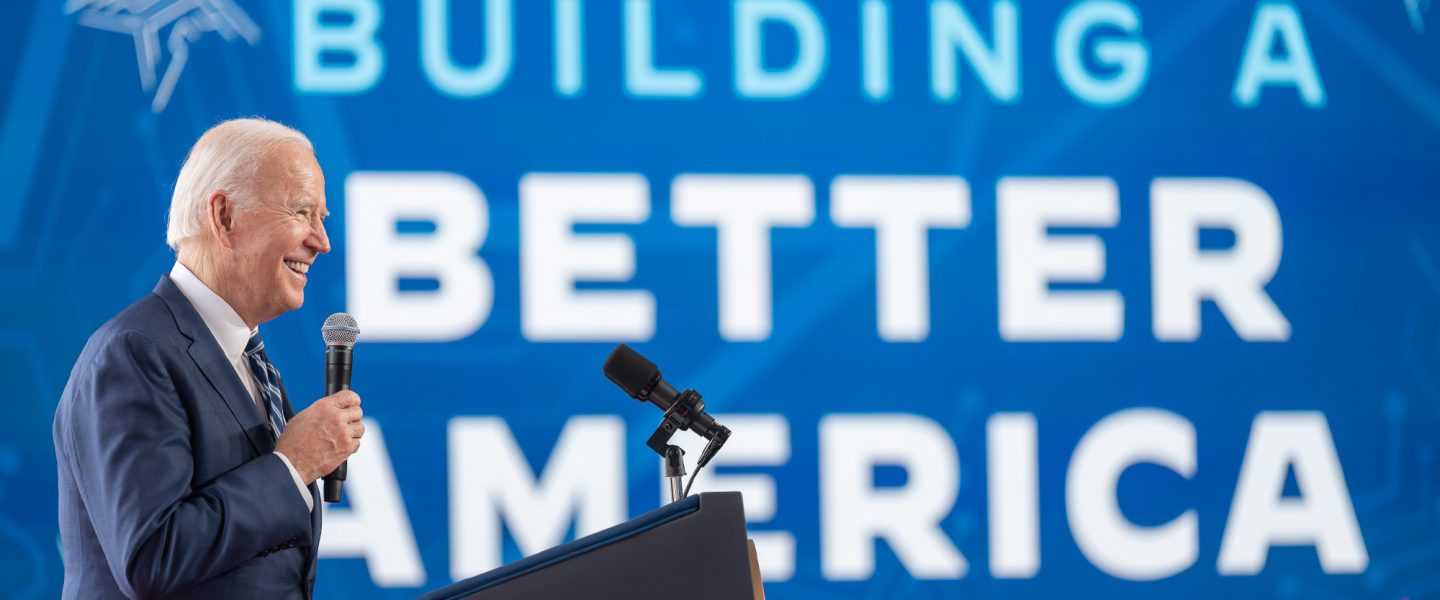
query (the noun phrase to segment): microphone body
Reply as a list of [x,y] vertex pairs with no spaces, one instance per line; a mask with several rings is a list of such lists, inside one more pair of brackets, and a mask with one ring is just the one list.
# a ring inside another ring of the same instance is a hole
[[343,390],[349,390],[351,379],[353,348],[335,345],[331,345],[326,348],[326,380],[325,395],[331,395]]
[[[343,390],[349,390],[351,381],[353,348],[337,345],[328,345],[326,350],[325,395],[329,396]],[[324,476],[323,481],[324,501],[333,503],[341,501],[343,494],[342,486],[347,477],[347,461],[340,464],[333,472]]]
[[[326,345],[325,386],[325,395],[329,396],[341,391],[350,389],[352,370],[353,347],[359,335],[359,329],[353,317],[344,313],[336,313],[327,318],[322,329],[322,336]],[[333,503],[342,501],[343,484],[347,476],[347,461],[340,464],[333,472],[323,477],[323,495],[324,501]]]

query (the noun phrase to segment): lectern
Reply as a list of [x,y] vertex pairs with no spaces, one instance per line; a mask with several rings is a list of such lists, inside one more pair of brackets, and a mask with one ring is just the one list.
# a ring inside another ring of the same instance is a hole
[[542,600],[576,598],[621,598],[633,600],[670,600],[676,598],[699,600],[756,600],[759,578],[747,539],[741,493],[717,492],[690,496],[616,526],[545,551],[421,596],[423,600]]

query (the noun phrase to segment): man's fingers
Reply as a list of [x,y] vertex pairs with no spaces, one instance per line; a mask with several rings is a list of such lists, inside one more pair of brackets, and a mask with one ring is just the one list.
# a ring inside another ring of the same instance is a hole
[[360,402],[360,397],[352,391],[348,390],[343,390],[333,395],[335,406],[342,409],[359,406]]
[[360,439],[364,434],[366,429],[363,422],[358,422],[351,427],[351,437],[355,439]]
[[358,406],[345,409],[340,412],[341,422],[347,424],[358,423],[363,417],[363,411]]

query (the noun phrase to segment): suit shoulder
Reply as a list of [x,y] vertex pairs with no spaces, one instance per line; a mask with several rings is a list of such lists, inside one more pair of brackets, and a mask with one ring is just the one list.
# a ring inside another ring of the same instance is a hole
[[169,307],[158,295],[151,293],[133,303],[99,327],[90,337],[77,363],[77,367],[88,362],[98,354],[117,343],[132,343],[138,338],[155,345],[167,345],[179,343],[183,341]]
[[73,366],[57,407],[55,423],[55,433],[58,441],[65,423],[79,416],[76,412],[75,403],[91,400],[96,387],[105,376],[101,373],[110,366],[123,365],[149,373],[159,373],[168,369],[164,364],[169,362],[167,348],[184,348],[187,341],[178,329],[176,323],[163,299],[152,293],[136,301],[99,327],[90,337]]

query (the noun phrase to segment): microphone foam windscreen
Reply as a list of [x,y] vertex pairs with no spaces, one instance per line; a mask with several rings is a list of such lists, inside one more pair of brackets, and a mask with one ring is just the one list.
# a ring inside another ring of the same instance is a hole
[[322,336],[327,346],[334,346],[353,347],[360,333],[355,319],[347,313],[334,313],[326,319],[322,328]]
[[641,392],[648,393],[648,388],[661,375],[657,366],[640,354],[624,344],[620,344],[610,354],[604,364],[603,370],[606,377],[635,399],[642,399]]

